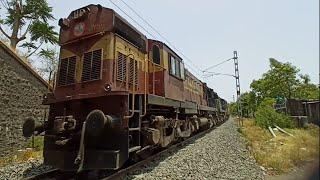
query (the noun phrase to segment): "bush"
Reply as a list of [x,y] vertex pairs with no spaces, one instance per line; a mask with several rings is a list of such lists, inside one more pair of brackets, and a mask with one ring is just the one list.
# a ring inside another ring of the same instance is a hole
[[270,99],[265,99],[260,105],[257,110],[256,115],[255,121],[258,126],[265,127],[272,126],[276,125],[282,128],[291,128],[293,127],[293,123],[289,116],[285,115],[286,114],[276,112],[273,108],[272,105],[272,100]]

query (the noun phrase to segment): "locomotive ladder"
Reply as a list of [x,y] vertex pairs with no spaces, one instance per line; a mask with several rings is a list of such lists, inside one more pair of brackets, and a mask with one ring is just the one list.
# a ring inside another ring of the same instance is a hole
[[[129,95],[129,100],[131,99],[131,111],[130,109],[131,114],[132,115],[128,116],[129,122],[129,135],[133,138],[131,138],[132,143],[129,143],[130,147],[129,148],[129,153],[136,151],[141,149],[141,141],[140,137],[141,127],[141,120],[146,114],[146,110],[148,86],[148,80],[147,76],[149,76],[148,71],[149,73],[149,62],[151,62],[152,70],[152,94],[155,94],[155,67],[157,65],[148,59],[144,61],[144,96],[135,94],[135,73],[137,73],[134,65],[133,74],[133,88],[132,92],[131,97]],[[130,128],[130,124],[134,124],[134,126]]]
[[[136,68],[135,63],[139,63],[133,58],[132,59],[128,59],[133,61],[132,88],[132,93],[128,96],[129,100],[129,104],[132,104],[131,105],[131,109],[129,110],[130,114],[129,116],[125,116],[129,121],[129,136],[131,136],[129,144],[129,153],[136,151],[141,149],[140,130],[141,132],[141,122],[142,114],[141,116],[142,104],[142,97],[141,95],[137,95],[135,94],[136,82],[136,74],[138,70],[134,68]],[[145,86],[146,88],[146,72],[145,74]],[[146,89],[145,89],[144,98],[146,98]],[[127,84],[128,82],[129,84],[129,79],[127,78]],[[128,77],[128,74],[125,76]],[[128,83],[127,85],[129,88]],[[146,102],[146,100],[143,101]],[[129,106],[130,109],[130,105]]]

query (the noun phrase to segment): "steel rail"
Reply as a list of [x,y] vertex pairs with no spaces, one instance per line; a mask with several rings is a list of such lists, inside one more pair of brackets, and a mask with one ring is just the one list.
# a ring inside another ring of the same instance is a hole
[[[99,177],[99,179],[104,180],[124,179],[127,174],[146,164],[147,163],[151,162],[157,158],[177,148],[181,148],[192,142],[192,141],[202,137],[208,133],[215,129],[224,123],[226,121],[224,121],[212,127],[211,128],[198,133],[182,141],[172,145],[165,149],[153,155],[152,155],[145,159],[135,163],[123,169],[118,170],[115,172],[107,173],[105,174],[109,174],[105,177]],[[52,178],[73,179],[77,175],[76,173],[70,174],[66,174],[58,169],[52,169],[47,171],[40,174],[39,174],[24,178],[24,180],[39,180],[47,178]]]
[[31,176],[23,178],[25,180],[38,180],[43,179],[47,177],[51,177],[54,176],[60,172],[59,169],[51,169],[49,170],[44,172],[40,174],[38,174]]
[[120,179],[124,179],[127,174],[148,163],[154,160],[158,157],[167,153],[176,148],[178,148],[182,147],[186,145],[192,141],[204,136],[205,135],[221,125],[225,122],[221,123],[219,123],[219,124],[211,128],[204,131],[198,133],[192,136],[185,140],[172,145],[165,149],[149,157],[148,158],[138,162],[124,169],[122,169],[106,177],[102,178],[102,180],[109,180]]

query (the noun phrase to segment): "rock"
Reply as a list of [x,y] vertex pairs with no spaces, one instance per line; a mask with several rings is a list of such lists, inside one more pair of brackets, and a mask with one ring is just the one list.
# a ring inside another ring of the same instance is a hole
[[0,179],[3,180],[9,180],[24,179],[24,178],[39,174],[41,174],[41,173],[49,170],[53,168],[52,167],[43,165],[43,160],[39,159],[33,159],[24,163],[8,165],[0,168]]

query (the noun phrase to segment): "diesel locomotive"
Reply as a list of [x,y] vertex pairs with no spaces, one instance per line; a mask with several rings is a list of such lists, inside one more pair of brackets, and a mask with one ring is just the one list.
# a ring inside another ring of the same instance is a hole
[[138,159],[159,149],[168,147],[172,144],[225,121],[228,117],[227,102],[218,96],[215,92],[186,69],[182,58],[165,43],[154,39],[149,39],[113,10],[99,5],[88,5],[88,6],[75,10],[67,17],[59,20],[60,32],[59,39],[60,51],[58,72],[53,91],[44,96],[43,104],[50,106],[47,120],[42,125],[37,125],[32,117],[28,118],[23,125],[23,135],[27,137],[40,134],[44,136],[44,147],[43,151],[44,163],[65,171],[74,171],[104,169],[115,170],[120,168],[130,159]]

